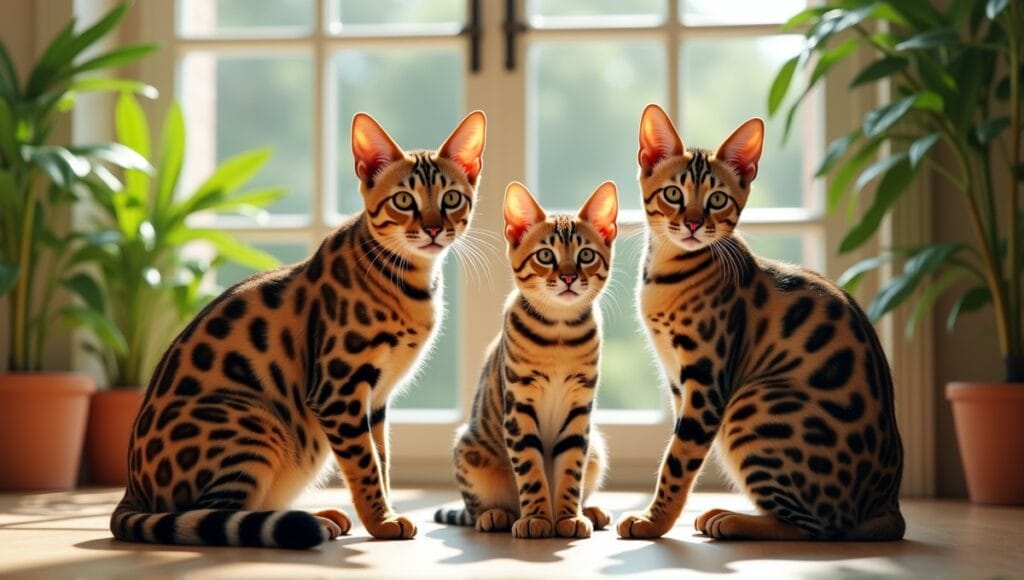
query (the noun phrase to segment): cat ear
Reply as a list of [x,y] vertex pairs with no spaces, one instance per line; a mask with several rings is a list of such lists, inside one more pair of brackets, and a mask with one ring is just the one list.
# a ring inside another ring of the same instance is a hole
[[354,117],[352,123],[352,149],[355,162],[355,171],[359,179],[369,187],[373,187],[373,179],[381,168],[394,161],[404,158],[405,154],[378,123],[370,116],[364,113],[357,113]]
[[504,199],[505,238],[514,246],[518,244],[527,230],[533,225],[546,220],[546,215],[526,188],[521,183],[513,181],[507,186]]
[[745,122],[730,135],[720,146],[715,155],[716,159],[726,162],[737,171],[740,177],[740,187],[747,187],[756,177],[758,170],[758,162],[762,152],[764,133],[764,122],[759,118],[752,118]]
[[465,118],[446,140],[438,150],[438,156],[450,159],[454,162],[465,172],[470,183],[475,187],[482,167],[482,155],[485,145],[486,117],[482,111],[477,110],[469,114]]
[[648,176],[652,173],[654,166],[664,158],[684,155],[684,147],[672,122],[662,108],[655,104],[649,104],[643,111],[640,125],[638,162],[643,176]]
[[606,181],[597,188],[583,206],[578,215],[580,219],[589,223],[597,230],[607,244],[613,241],[617,234],[617,221],[618,208],[617,189],[615,183],[611,181]]

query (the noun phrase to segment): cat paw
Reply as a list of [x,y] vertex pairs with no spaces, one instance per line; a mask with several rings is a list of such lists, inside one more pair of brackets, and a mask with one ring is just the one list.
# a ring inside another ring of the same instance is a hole
[[396,515],[391,515],[378,522],[366,525],[368,532],[374,537],[378,539],[411,539],[417,534],[417,528],[407,517]]
[[647,512],[627,514],[622,517],[617,524],[617,530],[620,537],[624,539],[642,539],[662,537],[671,527],[671,525],[667,526]]
[[329,509],[316,512],[313,515],[318,518],[328,531],[329,535],[329,539],[335,539],[341,535],[347,535],[351,529],[352,524],[350,518],[344,513],[335,509]]
[[586,517],[575,516],[559,519],[555,524],[555,531],[558,536],[570,538],[588,538],[592,535],[593,527],[591,520]]
[[512,527],[512,536],[515,538],[524,538],[528,539],[543,538],[547,538],[553,536],[553,526],[550,520],[539,517],[524,517],[516,521]]
[[485,532],[504,532],[510,530],[514,519],[514,515],[506,510],[499,508],[492,508],[480,514],[477,518],[475,526],[478,531]]
[[592,506],[583,508],[583,513],[593,524],[594,530],[602,530],[610,524],[612,520],[611,515],[602,508],[595,506]]
[[705,512],[696,518],[694,525],[695,529],[705,535],[709,535],[708,530],[709,523],[716,515],[723,514],[734,513],[727,510],[715,508]]

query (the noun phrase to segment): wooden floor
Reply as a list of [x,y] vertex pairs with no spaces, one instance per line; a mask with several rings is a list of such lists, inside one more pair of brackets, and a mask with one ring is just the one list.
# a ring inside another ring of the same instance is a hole
[[[675,530],[659,541],[622,541],[611,531],[598,532],[589,540],[514,540],[508,535],[483,535],[471,529],[439,526],[430,521],[436,505],[457,500],[452,490],[399,490],[394,493],[398,509],[418,523],[420,531],[415,540],[395,542],[373,541],[357,523],[351,534],[312,551],[236,548],[203,548],[130,544],[112,540],[107,529],[108,515],[121,495],[119,490],[95,489],[64,493],[0,495],[0,577],[141,577],[164,576],[204,578],[305,577],[501,577],[560,578],[626,575],[678,576],[680,572],[719,577],[726,575],[758,577],[835,576],[980,576],[1024,574],[1024,509],[991,508],[950,501],[906,501],[903,506],[908,525],[907,540],[891,543],[712,542],[691,532],[696,513],[715,506],[743,510],[750,506],[741,496],[725,494],[694,494]],[[644,505],[646,493],[609,492],[600,494],[595,501],[615,514]],[[305,508],[341,507],[350,513],[346,491],[332,489],[306,494],[299,503]]]

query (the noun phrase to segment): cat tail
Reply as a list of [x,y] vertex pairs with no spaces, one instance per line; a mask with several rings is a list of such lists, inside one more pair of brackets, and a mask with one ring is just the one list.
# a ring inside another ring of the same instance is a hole
[[434,520],[436,523],[460,526],[475,526],[475,518],[471,516],[467,509],[464,507],[453,509],[439,508],[434,515]]
[[307,549],[315,547],[329,539],[328,531],[314,515],[304,511],[245,511],[226,509],[204,509],[164,513],[152,513],[139,510],[126,500],[122,500],[111,516],[110,528],[115,538],[124,541],[162,544],[267,547],[294,549]]

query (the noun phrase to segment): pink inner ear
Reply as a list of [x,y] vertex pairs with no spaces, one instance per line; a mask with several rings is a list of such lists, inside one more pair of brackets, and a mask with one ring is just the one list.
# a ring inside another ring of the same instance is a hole
[[763,142],[763,123],[757,118],[746,123],[736,130],[720,147],[715,156],[731,166],[739,173],[741,180],[741,186],[745,187],[753,181],[758,171],[758,163],[762,152]]
[[683,154],[683,148],[682,143],[668,119],[663,112],[656,112],[648,109],[641,121],[640,142],[640,149],[638,155],[638,163],[647,175],[662,159]]

